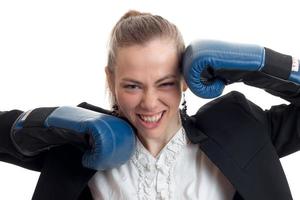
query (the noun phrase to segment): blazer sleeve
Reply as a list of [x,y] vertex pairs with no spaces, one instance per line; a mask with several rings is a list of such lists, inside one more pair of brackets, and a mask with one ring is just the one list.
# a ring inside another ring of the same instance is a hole
[[282,157],[292,153],[300,149],[300,85],[292,82],[274,77],[260,73],[252,74],[248,76],[244,83],[248,85],[257,87],[263,89],[267,92],[275,96],[277,96],[289,102],[289,105],[281,105],[273,106],[268,110],[264,111],[264,115],[266,115],[270,132],[270,136],[279,156]]
[[267,92],[275,96],[277,96],[289,102],[289,105],[279,105],[273,106],[268,110],[264,111],[264,115],[266,116],[268,123],[270,136],[279,156],[282,157],[295,152],[300,149],[300,85],[287,81],[280,79],[259,74],[256,74],[257,77],[253,76],[245,82],[246,84],[264,89]]
[[44,154],[34,157],[28,157],[24,156],[20,153],[17,150],[14,146],[11,140],[10,135],[10,130],[14,122],[22,112],[23,111],[17,110],[10,110],[12,111],[7,111],[5,112],[1,111],[0,114],[0,161],[2,161],[17,165],[31,170],[40,171],[42,167],[44,156]]
[[270,132],[270,136],[280,158],[281,157],[285,156],[300,150],[300,107],[297,105],[292,103],[288,105],[282,105],[274,106],[269,110],[265,111],[269,127]]

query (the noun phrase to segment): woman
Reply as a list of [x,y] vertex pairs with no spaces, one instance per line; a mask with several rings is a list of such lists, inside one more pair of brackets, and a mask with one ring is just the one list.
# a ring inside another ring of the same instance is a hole
[[[137,144],[136,151],[130,160],[120,167],[97,172],[83,167],[80,162],[81,152],[77,149],[66,146],[59,147],[37,157],[19,160],[19,154],[14,148],[9,137],[10,128],[21,112],[11,111],[0,115],[1,144],[0,159],[32,169],[41,171],[41,175],[32,199],[212,199],[216,200],[220,199],[292,199],[285,176],[279,161],[279,156],[284,156],[299,149],[299,137],[291,131],[297,129],[298,105],[283,106],[275,107],[265,112],[236,92],[224,96],[203,107],[196,115],[189,117],[184,111],[180,112],[179,107],[183,93],[187,87],[182,77],[180,69],[184,45],[181,35],[176,26],[159,16],[134,11],[130,11],[121,18],[112,31],[106,74],[113,101],[113,114],[126,118],[136,128]],[[85,108],[97,110],[94,106],[83,104]],[[272,122],[272,132],[268,128]]]
[[[97,173],[89,183],[93,196],[97,199],[175,199],[232,199],[234,189],[230,183],[199,149],[197,145],[191,144],[186,137],[181,121],[180,113],[178,109],[183,91],[187,89],[180,72],[180,62],[184,49],[184,44],[180,33],[176,27],[161,17],[135,12],[128,12],[116,25],[112,33],[106,74],[108,78],[108,84],[112,93],[114,107],[119,109],[114,111],[127,118],[136,129],[138,141],[137,149],[132,159],[120,168]],[[203,177],[198,179],[193,177]],[[177,183],[181,183],[179,188]]]

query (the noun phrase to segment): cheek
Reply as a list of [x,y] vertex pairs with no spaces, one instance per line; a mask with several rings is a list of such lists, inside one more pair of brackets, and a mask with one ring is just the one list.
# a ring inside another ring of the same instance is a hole
[[179,107],[181,100],[181,93],[177,93],[177,94],[172,96],[169,101],[172,107],[177,110]]
[[130,95],[125,93],[119,92],[120,93],[116,93],[116,98],[119,108],[119,109],[124,115],[128,115],[129,113],[133,112],[135,108],[138,104],[139,101],[137,96],[135,95]]
[[161,98],[165,104],[166,104],[172,109],[178,110],[181,99],[181,94],[180,90],[174,90],[172,91],[162,93],[162,98]]

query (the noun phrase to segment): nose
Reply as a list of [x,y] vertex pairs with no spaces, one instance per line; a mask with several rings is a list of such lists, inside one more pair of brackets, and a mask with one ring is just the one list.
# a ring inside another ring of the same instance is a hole
[[143,94],[141,102],[141,108],[142,108],[147,111],[155,111],[156,108],[159,102],[159,96],[157,91],[154,90],[156,89],[146,89]]

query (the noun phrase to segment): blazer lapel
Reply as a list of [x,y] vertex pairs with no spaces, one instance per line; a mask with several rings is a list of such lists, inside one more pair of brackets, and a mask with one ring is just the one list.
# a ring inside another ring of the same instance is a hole
[[195,118],[191,117],[185,116],[182,122],[187,134],[187,136],[191,142],[199,144],[199,147],[207,156],[220,170],[224,175],[231,183],[235,188],[237,192],[234,197],[234,200],[241,200],[243,199],[240,194],[248,194],[244,189],[243,181],[242,180],[246,178],[243,174],[240,167],[229,157],[224,152],[217,143],[216,143],[203,132],[197,128],[195,122]]
[[[205,115],[197,116],[197,119],[193,116],[183,120],[183,125],[188,137],[192,143],[199,144],[199,147],[207,156],[220,170],[227,178],[235,188],[237,193],[233,199],[270,199],[275,200],[288,199],[292,199],[288,185],[278,157],[271,142],[266,137],[266,135],[258,124],[245,117],[239,120],[236,118],[233,124],[230,117],[222,116],[219,118],[214,118],[215,114],[210,112]],[[218,111],[219,115],[223,112]]]

